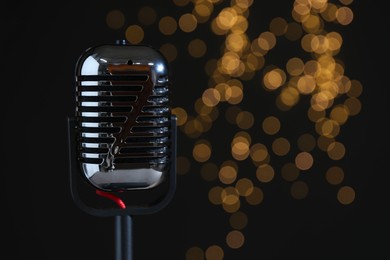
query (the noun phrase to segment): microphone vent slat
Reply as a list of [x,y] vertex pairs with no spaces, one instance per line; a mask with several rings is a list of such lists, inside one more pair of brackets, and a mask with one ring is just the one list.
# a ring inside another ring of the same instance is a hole
[[131,106],[106,106],[108,105],[102,106],[83,106],[82,104],[80,105],[79,106],[79,112],[91,112],[102,113],[107,112],[105,113],[118,112],[126,112],[128,113],[132,111],[133,107]]
[[110,137],[98,137],[94,138],[88,137],[80,137],[79,140],[82,143],[100,144],[108,145],[106,144],[114,142],[114,138]]
[[109,148],[81,148],[80,151],[81,153],[96,154],[104,154],[108,153]]
[[121,129],[118,127],[81,127],[79,128],[82,133],[105,133],[110,134],[115,133],[119,133]]
[[102,95],[98,96],[80,96],[78,99],[79,102],[122,102],[127,103],[136,101],[137,97],[133,95],[134,96],[124,95],[118,95],[114,96],[110,95]]
[[160,125],[169,126],[170,124],[170,122],[168,118],[167,117],[157,116],[139,116],[137,119],[137,120],[141,125],[141,123],[145,125]]
[[126,121],[126,117],[122,116],[112,117],[114,116],[96,117],[82,117],[81,115],[80,120],[82,122],[100,123],[115,123],[120,122],[118,123],[123,123]]
[[142,91],[143,88],[142,85],[129,85],[131,84],[125,85],[123,84],[119,85],[115,85],[109,82],[99,82],[99,85],[81,85],[82,81],[77,84],[77,91],[79,91],[81,95],[90,95],[90,92],[99,92],[102,94],[118,93],[123,92],[132,93],[136,94]]
[[101,158],[85,158],[81,157],[80,159],[79,157],[79,161],[82,163],[91,164],[101,164],[103,163],[103,159]]
[[137,74],[138,73],[131,75],[132,74],[126,75],[83,75],[77,76],[77,81],[86,82],[106,81],[111,82],[127,82],[142,83],[148,80],[149,76],[144,74]]
[[164,85],[162,86],[155,86],[154,91],[153,89],[153,94],[157,95],[161,95],[166,94],[170,91],[169,90],[168,86]]

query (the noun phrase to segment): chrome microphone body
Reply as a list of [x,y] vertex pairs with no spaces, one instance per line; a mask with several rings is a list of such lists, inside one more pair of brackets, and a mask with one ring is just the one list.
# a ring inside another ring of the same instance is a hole
[[101,45],[89,48],[79,58],[76,68],[76,118],[77,158],[81,170],[86,180],[96,188],[106,191],[120,191],[144,189],[149,189],[157,186],[167,177],[172,163],[171,152],[171,131],[170,86],[167,63],[163,56],[156,50],[148,46],[140,45]]

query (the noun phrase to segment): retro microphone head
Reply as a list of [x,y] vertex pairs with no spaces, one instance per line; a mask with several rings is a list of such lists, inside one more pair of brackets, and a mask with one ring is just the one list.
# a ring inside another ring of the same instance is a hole
[[86,181],[98,189],[110,192],[152,189],[162,183],[171,170],[172,164],[172,116],[170,108],[170,87],[167,62],[159,52],[149,46],[139,45],[115,44],[111,45],[101,45],[89,48],[80,57],[76,65],[76,112],[75,121],[77,145],[76,154],[80,169]]
[[[150,193],[141,193],[146,191],[157,190],[161,185],[159,198],[154,199],[156,204],[160,204],[167,192],[171,194],[175,185],[176,135],[176,118],[170,111],[170,86],[167,62],[160,52],[147,45],[131,45],[122,43],[116,44],[97,45],[86,50],[79,58],[76,65],[76,102],[75,117],[69,121],[69,129],[72,195],[79,201],[79,194],[86,193],[84,187],[77,181],[78,175],[73,172],[80,172],[84,182],[94,189],[106,192],[125,194],[133,191],[137,192],[137,196],[130,196],[132,200],[143,197],[150,197]],[[135,204],[147,204],[143,199]]]

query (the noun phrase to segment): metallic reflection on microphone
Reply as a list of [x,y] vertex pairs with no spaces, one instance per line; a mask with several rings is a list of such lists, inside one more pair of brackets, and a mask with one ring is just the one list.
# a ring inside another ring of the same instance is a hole
[[69,129],[72,195],[77,204],[86,211],[94,215],[112,215],[123,214],[117,209],[112,209],[99,195],[97,199],[95,191],[108,192],[123,199],[127,206],[126,213],[148,213],[161,209],[172,197],[176,182],[176,116],[172,114],[170,106],[170,85],[167,61],[160,52],[147,45],[131,45],[122,43],[118,44],[97,45],[86,50],[80,57],[76,65],[76,91],[75,95],[76,101],[75,118],[69,120]]
[[169,85],[166,64],[163,57],[146,46],[133,46],[117,45],[115,46],[101,46],[89,49],[80,59],[77,71],[77,84],[76,95],[77,101],[76,116],[79,135],[78,157],[82,166],[82,171],[89,182],[98,188],[107,191],[150,188],[160,184],[168,170],[170,162],[169,153],[170,137]]

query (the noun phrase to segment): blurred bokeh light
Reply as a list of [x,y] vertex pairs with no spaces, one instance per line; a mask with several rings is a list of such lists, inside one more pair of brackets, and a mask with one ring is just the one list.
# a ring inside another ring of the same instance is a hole
[[[276,16],[268,21],[251,19],[251,9],[255,4],[253,0],[172,0],[173,7],[180,15],[175,16],[146,5],[139,9],[136,23],[128,24],[125,10],[110,10],[106,17],[107,26],[113,30],[121,30],[130,44],[141,44],[149,33],[143,27],[153,27],[164,41],[158,48],[175,69],[176,73],[183,73],[184,66],[174,62],[188,58],[197,66],[197,74],[203,77],[200,86],[187,81],[186,88],[195,88],[197,95],[191,97],[192,102],[175,105],[172,109],[178,120],[179,138],[188,140],[188,144],[192,144],[191,151],[178,154],[177,165],[179,178],[188,178],[192,175],[198,175],[208,188],[207,202],[222,209],[228,218],[225,234],[218,234],[226,241],[220,244],[214,243],[204,247],[194,245],[186,249],[185,260],[212,260],[223,259],[230,249],[240,250],[249,238],[245,228],[254,220],[246,210],[250,207],[261,207],[264,200],[270,199],[269,188],[276,183],[287,183],[290,191],[285,193],[296,201],[306,200],[317,188],[307,176],[318,178],[315,183],[323,182],[334,192],[327,199],[337,202],[340,208],[353,203],[358,191],[348,182],[346,176],[352,174],[343,168],[343,160],[348,151],[348,144],[343,143],[341,136],[351,117],[358,115],[363,107],[359,98],[364,89],[358,79],[350,79],[346,74],[346,64],[338,57],[344,45],[342,30],[353,22],[354,16],[351,0],[296,0],[290,4],[290,16]],[[185,34],[191,35],[191,41],[176,41]],[[257,28],[267,28],[254,32],[257,23],[265,23]],[[292,50],[280,51],[280,45]]]

